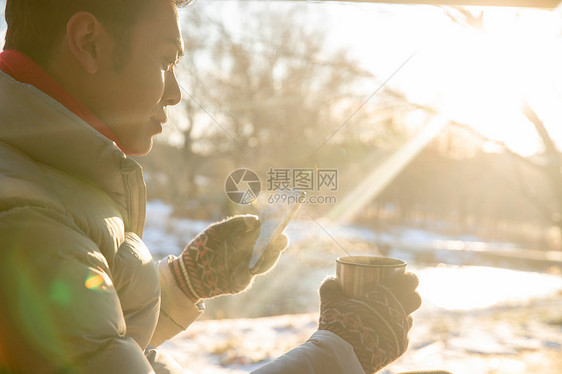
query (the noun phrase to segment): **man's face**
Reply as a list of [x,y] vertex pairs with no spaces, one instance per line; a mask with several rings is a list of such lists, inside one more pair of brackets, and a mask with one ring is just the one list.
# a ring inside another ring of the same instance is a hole
[[183,53],[183,46],[177,9],[172,1],[156,1],[153,9],[148,10],[153,13],[147,17],[140,17],[133,27],[123,67],[115,69],[118,46],[114,48],[111,56],[105,56],[98,75],[92,84],[93,88],[87,100],[90,108],[114,133],[127,154],[145,155],[152,149],[152,137],[162,132],[162,124],[167,121],[166,106],[175,105],[181,100],[181,93],[174,74],[174,65]]

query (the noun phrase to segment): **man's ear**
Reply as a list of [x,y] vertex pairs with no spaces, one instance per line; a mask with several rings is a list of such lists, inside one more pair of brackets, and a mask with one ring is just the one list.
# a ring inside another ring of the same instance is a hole
[[68,45],[72,53],[84,70],[91,74],[95,74],[99,69],[102,45],[104,41],[103,36],[104,29],[95,16],[91,13],[82,11],[74,14],[68,21],[67,26],[66,33]]

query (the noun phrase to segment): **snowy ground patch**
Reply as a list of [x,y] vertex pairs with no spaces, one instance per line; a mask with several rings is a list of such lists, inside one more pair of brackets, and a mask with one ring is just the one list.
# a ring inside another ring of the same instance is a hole
[[[187,373],[247,373],[305,341],[316,329],[318,302],[317,288],[323,278],[335,272],[335,258],[348,254],[380,254],[379,248],[388,244],[385,255],[408,259],[408,269],[418,274],[420,281],[419,291],[423,299],[422,307],[414,313],[414,326],[411,331],[409,349],[403,356],[380,372],[386,374],[419,369],[445,369],[457,374],[527,374],[531,373],[562,374],[562,279],[560,266],[556,263],[539,271],[529,271],[524,267],[510,268],[509,253],[518,249],[514,243],[489,243],[473,237],[452,237],[408,227],[396,227],[384,232],[377,232],[361,227],[331,225],[323,222],[299,221],[291,223],[287,231],[292,243],[273,271],[257,279],[252,289],[244,294],[211,300],[207,316],[220,308],[226,317],[230,310],[241,316],[286,313],[290,314],[260,318],[245,318],[197,321],[188,330],[161,346],[184,366]],[[171,207],[155,201],[148,203],[148,216],[144,239],[155,257],[178,253],[199,232],[208,226],[210,222],[173,218]],[[484,256],[494,249],[506,257],[499,263]]]
[[[483,305],[478,302],[471,305],[466,303],[438,305],[448,295],[439,295],[433,287],[445,283],[458,286],[482,270],[469,267],[443,266],[439,268],[419,269],[421,284],[427,279],[429,284],[419,287],[425,304],[414,314],[414,326],[410,333],[410,344],[407,353],[383,370],[382,374],[397,373],[401,371],[437,368],[449,370],[456,374],[491,374],[496,373],[527,374],[534,372],[545,374],[559,374],[562,369],[562,279],[554,276],[517,272],[508,276],[519,276],[513,284],[499,282],[493,290],[504,293],[501,300]],[[246,319],[203,320],[197,322],[186,331],[163,345],[164,349],[186,367],[186,373],[247,373],[305,341],[317,328],[317,313],[302,314]],[[543,282],[549,286],[535,294],[528,290],[521,296],[512,290],[530,281],[540,286]],[[506,276],[504,269],[486,269],[488,275]],[[460,286],[459,292],[467,291]]]

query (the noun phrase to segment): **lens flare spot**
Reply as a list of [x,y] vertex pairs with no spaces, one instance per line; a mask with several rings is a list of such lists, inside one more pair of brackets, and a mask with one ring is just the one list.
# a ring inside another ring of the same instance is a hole
[[103,283],[103,278],[102,276],[98,274],[99,275],[93,275],[89,276],[86,280],[85,285],[88,289],[96,289],[102,285]]
[[90,270],[90,271],[86,279],[85,284],[86,288],[96,291],[101,291],[105,290],[113,284],[106,274]]
[[71,299],[70,295],[70,291],[67,285],[60,281],[55,281],[51,284],[49,296],[52,301],[62,306],[65,306],[69,304]]

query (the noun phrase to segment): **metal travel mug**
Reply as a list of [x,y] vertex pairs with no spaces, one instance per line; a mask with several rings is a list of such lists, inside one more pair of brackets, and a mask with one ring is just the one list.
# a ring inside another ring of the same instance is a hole
[[405,261],[393,258],[369,256],[349,256],[347,257],[341,257],[336,260],[336,278],[347,297],[362,297],[368,292],[376,288],[379,283],[386,286],[391,285],[394,279],[404,274],[407,264]]

